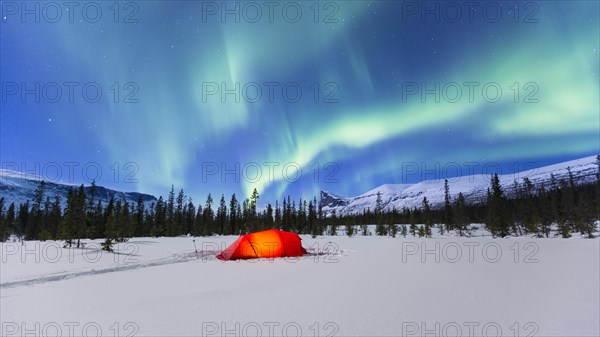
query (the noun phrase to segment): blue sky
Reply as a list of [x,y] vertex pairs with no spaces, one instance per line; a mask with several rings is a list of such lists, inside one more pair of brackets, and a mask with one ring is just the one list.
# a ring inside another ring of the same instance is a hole
[[93,178],[106,187],[165,195],[173,184],[201,203],[208,193],[247,196],[256,187],[265,203],[286,196],[311,198],[323,190],[354,196],[384,183],[407,183],[468,173],[469,166],[477,173],[496,170],[506,173],[599,153],[599,3],[594,1],[544,1],[521,3],[517,9],[512,2],[475,2],[468,7],[461,2],[342,1],[319,2],[275,2],[271,9],[262,2],[141,1],[137,2],[83,2],[77,7],[57,7],[43,3],[3,3],[0,30],[2,97],[0,121],[0,160],[2,168],[24,170],[52,179],[86,184]]

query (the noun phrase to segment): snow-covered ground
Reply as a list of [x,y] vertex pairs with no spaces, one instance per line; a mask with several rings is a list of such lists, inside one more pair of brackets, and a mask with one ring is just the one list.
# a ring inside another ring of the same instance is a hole
[[[89,242],[84,249],[63,249],[60,242],[0,243],[1,260],[0,279],[0,312],[2,336],[94,336],[99,334],[110,336],[297,336],[431,336],[435,335],[456,336],[600,336],[599,239],[550,239],[518,238],[496,239],[486,236],[462,238],[449,235],[428,239],[408,238],[331,236],[315,238],[303,236],[303,245],[310,250],[326,254],[292,259],[269,259],[222,262],[207,252],[220,249],[236,240],[234,236],[203,238],[137,238],[116,247],[118,254],[99,252],[97,242]],[[200,253],[195,253],[193,239]]]

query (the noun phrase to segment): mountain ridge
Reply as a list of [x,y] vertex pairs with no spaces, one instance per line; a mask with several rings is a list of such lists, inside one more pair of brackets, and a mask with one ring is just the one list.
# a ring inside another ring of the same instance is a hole
[[[376,204],[377,192],[381,192],[382,201],[384,210],[401,210],[405,207],[410,209],[421,206],[423,198],[426,196],[433,208],[441,207],[444,200],[444,179],[431,179],[412,184],[383,184],[357,196],[351,197],[345,197],[329,191],[320,191],[320,197],[324,213],[327,217],[334,212],[338,215],[356,214],[368,209],[374,210]],[[514,173],[500,175],[500,182],[509,197],[513,192],[513,183],[516,178],[518,183],[522,183],[524,177],[528,177],[536,188],[549,185],[553,173],[557,182],[563,179],[568,179],[568,169],[569,167],[577,184],[589,183],[595,181],[598,168],[595,155],[581,158]],[[43,179],[28,174],[4,169],[0,169],[0,197],[5,197],[5,205],[9,205],[14,202],[15,206],[32,200],[39,183]],[[454,199],[459,193],[463,193],[467,203],[479,203],[485,201],[486,191],[490,184],[490,175],[476,174],[449,178],[450,197]],[[136,204],[140,195],[146,207],[157,201],[157,197],[145,193],[119,191],[96,185],[96,197],[103,205],[107,204],[112,194],[116,200],[126,201],[131,205]],[[65,206],[69,189],[78,187],[78,185],[50,181],[46,181],[46,189],[44,200],[49,196],[52,203],[57,195],[61,198],[61,207]],[[91,186],[84,186],[86,193],[90,192]]]
[[[32,200],[41,181],[45,181],[45,186],[44,201],[48,196],[52,203],[57,195],[61,200],[61,207],[65,208],[69,189],[77,189],[79,185],[44,180],[39,177],[15,171],[0,169],[0,197],[4,197],[6,206],[13,203],[17,206]],[[141,196],[144,204],[148,205],[153,202],[157,201],[156,197],[152,195],[138,192],[130,192],[114,190],[96,184],[96,200],[101,202],[105,206],[113,195],[116,200],[125,201],[132,205],[137,203],[139,197]],[[92,186],[84,186],[85,192],[89,195]]]
[[[384,210],[389,211],[395,209],[400,211],[404,208],[419,208],[425,196],[433,207],[438,208],[444,204],[444,179],[431,179],[412,184],[383,184],[357,196],[351,197],[345,197],[326,191],[321,191],[320,195],[323,206],[323,211],[326,216],[331,216],[335,211],[335,215],[346,215],[360,213],[369,209],[374,211],[376,204],[377,192],[381,192],[382,205]],[[500,181],[506,193],[510,196],[514,191],[513,185],[515,178],[520,185],[523,181],[526,176],[536,188],[549,185],[553,173],[557,182],[563,179],[568,179],[570,169],[576,184],[589,183],[595,181],[598,170],[595,155],[514,173],[499,175]],[[461,192],[468,203],[479,203],[485,200],[487,189],[490,185],[490,175],[475,174],[458,177],[448,178],[449,192],[452,199],[456,198]]]

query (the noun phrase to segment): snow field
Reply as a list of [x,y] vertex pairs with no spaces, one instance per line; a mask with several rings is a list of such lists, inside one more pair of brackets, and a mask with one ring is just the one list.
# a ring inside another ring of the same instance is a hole
[[600,334],[599,239],[555,239],[470,237],[446,236],[426,239],[412,238],[326,236],[315,238],[303,235],[303,247],[324,254],[291,259],[267,259],[223,262],[215,259],[212,251],[224,248],[235,240],[234,236],[199,238],[136,238],[118,245],[116,254],[97,251],[99,241],[89,242],[84,249],[64,249],[61,242],[1,243],[0,298],[1,336],[96,336],[297,336],[432,336],[596,336]]

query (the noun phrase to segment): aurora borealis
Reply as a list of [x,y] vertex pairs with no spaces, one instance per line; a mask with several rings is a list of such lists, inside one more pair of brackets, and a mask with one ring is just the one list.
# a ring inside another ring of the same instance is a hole
[[[599,59],[600,39],[599,31],[600,3],[594,1],[482,2],[333,1],[267,2],[146,1],[130,2],[81,2],[71,7],[59,1],[56,6],[30,1],[25,9],[20,2],[3,2],[0,29],[2,104],[0,123],[0,159],[3,168],[33,171],[53,163],[62,168],[61,180],[68,180],[68,163],[76,163],[72,182],[89,184],[81,169],[95,163],[89,174],[100,168],[99,185],[165,196],[172,184],[201,203],[209,192],[248,196],[255,187],[261,194],[261,202],[269,202],[288,194],[310,198],[322,189],[345,195],[356,195],[384,183],[403,183],[458,173],[434,169],[452,163],[479,163],[479,169],[492,162],[507,172],[600,153]],[[425,172],[406,174],[406,163],[417,163]],[[88,101],[97,87],[103,91],[95,103]],[[71,82],[77,83],[71,101],[68,88]],[[34,90],[39,83],[39,99],[24,90]],[[90,83],[92,87],[84,98],[80,89]],[[40,14],[23,14],[23,9],[35,12],[38,3]],[[55,177],[54,169],[37,171]],[[53,101],[58,86],[63,94]]]

